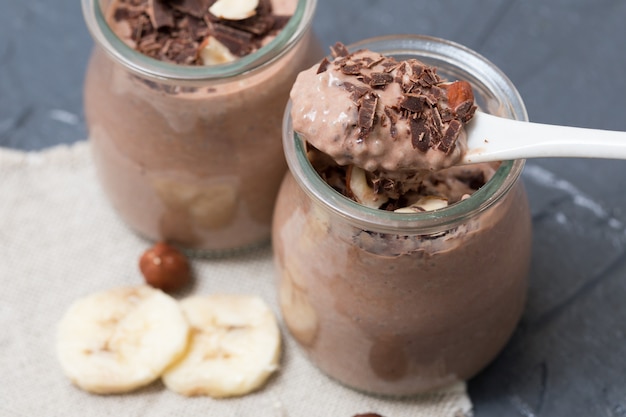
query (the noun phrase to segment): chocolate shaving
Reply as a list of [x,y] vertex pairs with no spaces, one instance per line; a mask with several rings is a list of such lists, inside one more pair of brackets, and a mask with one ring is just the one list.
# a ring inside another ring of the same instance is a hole
[[363,65],[354,64],[352,65],[344,65],[340,68],[341,72],[347,75],[360,75],[363,68]]
[[421,64],[416,62],[412,62],[411,66],[412,74],[415,78],[416,80],[421,77],[424,72],[425,68],[425,66]]
[[435,67],[424,67],[419,78],[421,84],[425,87],[429,87],[441,82],[440,78],[436,73]]
[[174,27],[175,23],[173,14],[170,7],[162,0],[149,0],[147,12],[153,27],[157,29],[164,27]]
[[378,100],[378,95],[370,93],[362,97],[360,101],[360,106],[358,112],[358,119],[357,124],[360,130],[359,138],[365,138],[369,133],[372,129],[374,125],[375,116],[375,112]]
[[376,65],[380,63],[384,60],[384,57],[382,56],[378,59],[374,60],[370,58],[368,61],[369,61],[366,65],[366,66],[368,69],[372,68]]
[[391,73],[402,65],[402,63],[399,63],[394,60],[391,60],[381,63],[381,65],[384,69],[384,72]]
[[472,100],[466,100],[457,106],[454,110],[457,116],[462,122],[467,123],[473,116],[477,106],[474,105]]
[[407,110],[414,113],[419,113],[423,111],[426,107],[426,98],[424,95],[416,94],[405,94],[403,100],[399,102],[399,107]]
[[397,84],[403,85],[404,81],[404,76],[406,73],[406,68],[404,62],[397,66],[396,74],[394,78],[394,82],[399,83]]
[[396,124],[398,120],[398,118],[394,111],[389,107],[385,106],[384,113],[386,115],[390,122],[390,135],[394,140],[397,139],[397,129]]
[[173,8],[183,13],[191,15],[196,17],[201,18],[207,13],[209,8],[216,0],[164,0]]
[[462,127],[462,123],[458,120],[454,119],[449,124],[438,147],[438,149],[442,151],[447,154],[452,150],[457,139],[460,133]]
[[346,57],[350,54],[348,50],[344,44],[340,42],[336,42],[332,47],[330,47],[331,51],[331,55],[335,58],[342,57]]
[[330,61],[325,57],[320,63],[320,64],[317,70],[316,74],[319,74],[324,72],[327,71]]
[[420,118],[411,118],[410,123],[411,139],[413,147],[424,153],[428,151],[430,147],[430,131],[426,125],[426,121]]
[[365,86],[360,86],[353,84],[349,82],[343,82],[343,86],[347,91],[352,93],[351,96],[352,101],[358,104],[362,97],[371,92],[371,89]]
[[383,87],[393,82],[394,77],[391,74],[378,72],[371,72],[371,77],[368,83],[370,86],[375,87]]
[[454,119],[454,115],[452,111],[448,108],[441,108],[443,109],[439,109],[439,111],[441,118],[444,123],[448,123],[452,120]]

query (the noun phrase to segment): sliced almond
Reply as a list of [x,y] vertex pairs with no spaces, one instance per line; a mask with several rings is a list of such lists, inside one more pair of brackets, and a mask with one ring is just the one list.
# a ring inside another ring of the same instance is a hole
[[227,47],[212,36],[208,36],[201,45],[199,53],[201,60],[202,58],[203,65],[217,65],[231,62],[237,59],[230,51]]
[[419,200],[407,207],[405,207],[394,210],[394,212],[399,213],[413,213],[420,212],[431,211],[447,207],[448,205],[448,200],[441,197],[435,196],[426,196],[419,199]]
[[389,200],[386,196],[376,193],[372,187],[368,184],[366,174],[364,170],[358,167],[352,165],[347,168],[347,177],[346,179],[348,192],[352,194],[358,202],[368,207],[374,208],[378,208]]
[[209,9],[210,13],[219,18],[229,20],[242,20],[254,16],[260,0],[217,0]]

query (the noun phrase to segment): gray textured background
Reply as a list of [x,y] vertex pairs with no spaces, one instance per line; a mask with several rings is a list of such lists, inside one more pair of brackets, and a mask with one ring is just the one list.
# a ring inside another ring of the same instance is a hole
[[[492,365],[468,384],[477,416],[626,416],[626,179],[626,161],[572,160],[530,160],[524,175],[532,207],[535,234],[530,296],[522,323],[506,349]],[[382,34],[420,33],[450,39],[476,50],[500,67],[519,89],[533,121],[626,131],[626,2],[622,0],[430,0],[319,0],[314,26],[322,43],[327,46],[338,40],[347,43]],[[31,150],[86,139],[82,105],[82,80],[92,43],[83,22],[78,0],[1,0],[4,7],[0,15],[0,146]]]

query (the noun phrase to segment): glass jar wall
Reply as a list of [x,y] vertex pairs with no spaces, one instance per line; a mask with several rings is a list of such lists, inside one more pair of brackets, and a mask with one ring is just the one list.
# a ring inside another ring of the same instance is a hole
[[[491,180],[470,197],[446,208],[431,212],[404,214],[367,208],[342,196],[323,181],[308,162],[304,144],[292,130],[288,107],[285,116],[283,140],[290,171],[282,184],[274,216],[273,237],[281,309],[287,327],[313,363],[337,381],[361,391],[396,396],[416,394],[473,376],[494,358],[510,337],[522,313],[526,296],[531,244],[531,223],[526,196],[520,176],[525,161],[510,161],[501,163]],[[484,111],[515,119],[527,120],[525,108],[515,88],[501,72],[481,56],[459,45],[439,39],[416,36],[374,38],[351,46],[350,50],[365,48],[402,59],[415,58],[438,67],[438,73],[449,80],[464,79],[473,85],[478,106]]]

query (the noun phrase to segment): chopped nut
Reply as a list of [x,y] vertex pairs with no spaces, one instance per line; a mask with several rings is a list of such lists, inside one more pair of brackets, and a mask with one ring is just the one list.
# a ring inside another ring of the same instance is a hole
[[227,47],[212,36],[208,36],[200,46],[199,55],[202,61],[203,65],[216,65],[231,62],[237,59],[230,51]]
[[217,0],[209,9],[210,13],[219,18],[229,20],[242,20],[254,16],[260,0]]

